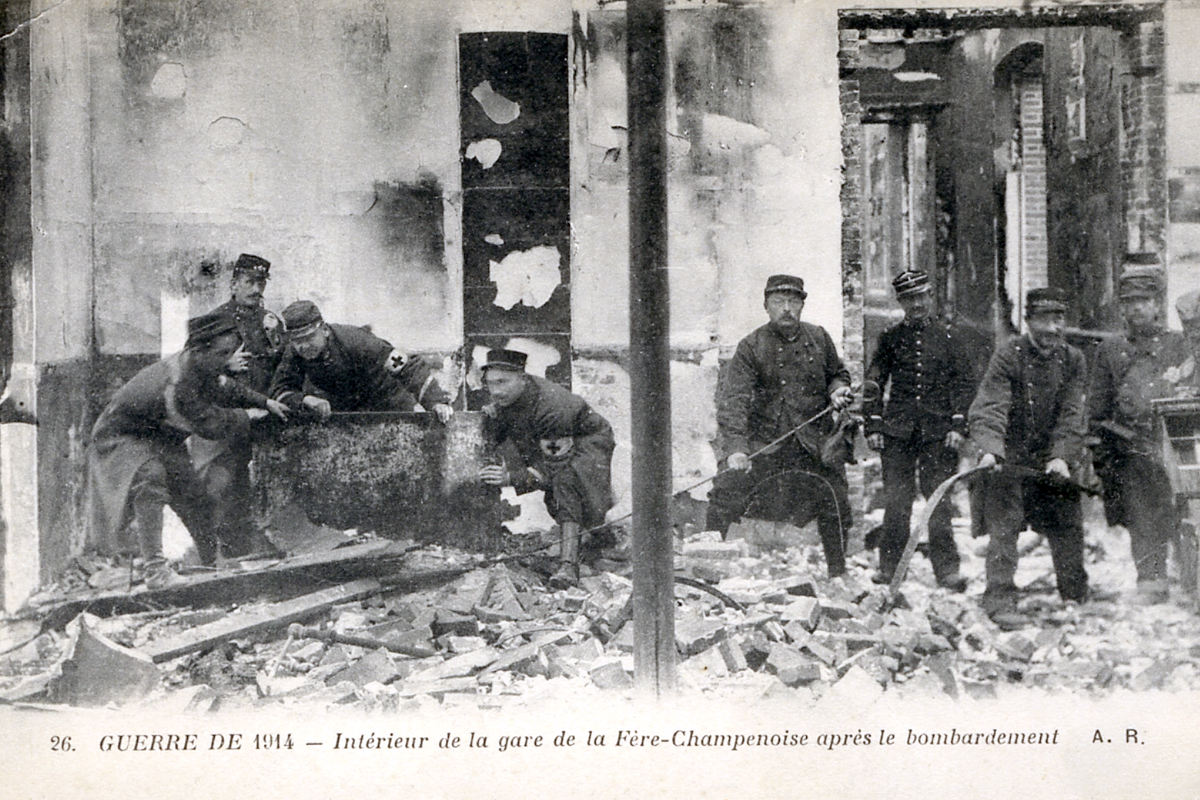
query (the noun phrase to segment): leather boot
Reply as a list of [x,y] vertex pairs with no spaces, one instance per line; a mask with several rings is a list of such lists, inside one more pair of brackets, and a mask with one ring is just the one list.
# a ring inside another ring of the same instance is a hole
[[572,522],[565,522],[560,525],[560,555],[561,563],[559,567],[549,580],[549,584],[552,588],[561,589],[577,586],[579,582],[579,543],[580,527],[578,523]]

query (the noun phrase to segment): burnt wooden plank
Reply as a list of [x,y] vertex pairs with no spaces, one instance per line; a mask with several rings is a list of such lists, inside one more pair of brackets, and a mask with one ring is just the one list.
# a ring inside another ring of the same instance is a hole
[[360,579],[253,610],[234,613],[221,620],[194,628],[177,636],[154,642],[140,650],[157,663],[210,647],[221,642],[271,629],[281,628],[319,613],[336,604],[362,598],[382,590],[384,585],[376,579]]

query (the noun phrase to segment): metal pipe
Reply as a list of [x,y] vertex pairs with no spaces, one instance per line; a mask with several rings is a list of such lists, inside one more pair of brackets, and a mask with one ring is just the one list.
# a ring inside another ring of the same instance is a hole
[[626,7],[627,53],[627,102],[629,153],[630,362],[632,419],[633,591],[635,681],[641,691],[658,695],[673,691],[676,685],[674,629],[673,552],[668,499],[671,493],[669,311],[667,259],[666,127],[667,59],[664,0],[628,0]]

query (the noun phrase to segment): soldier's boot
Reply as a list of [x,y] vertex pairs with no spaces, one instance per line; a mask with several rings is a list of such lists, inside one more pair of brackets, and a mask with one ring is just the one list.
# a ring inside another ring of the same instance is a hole
[[550,588],[561,589],[577,586],[579,582],[579,549],[580,527],[578,523],[572,522],[563,522],[560,526],[560,566],[549,579]]

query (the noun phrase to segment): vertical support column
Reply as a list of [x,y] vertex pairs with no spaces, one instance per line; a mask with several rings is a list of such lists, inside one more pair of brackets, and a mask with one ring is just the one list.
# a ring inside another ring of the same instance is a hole
[[632,420],[632,479],[634,568],[633,579],[635,681],[641,690],[661,695],[675,689],[673,558],[668,502],[671,488],[671,413],[669,343],[669,287],[667,267],[667,222],[665,109],[667,86],[667,61],[664,0],[629,0],[626,8],[629,147],[630,269],[630,345]]
[[[11,2],[0,13],[4,30],[13,32],[0,43],[0,56],[3,60],[0,88],[3,94],[3,113],[0,119],[0,145],[8,177],[0,205],[0,301],[0,355],[5,390],[14,406],[24,413],[35,413],[36,381],[33,340],[32,229],[30,213],[30,29],[19,27],[30,15],[29,2]],[[37,448],[36,427],[21,423],[0,424],[0,496],[3,518],[0,528],[0,609],[14,611],[36,585],[39,568],[37,524]]]

